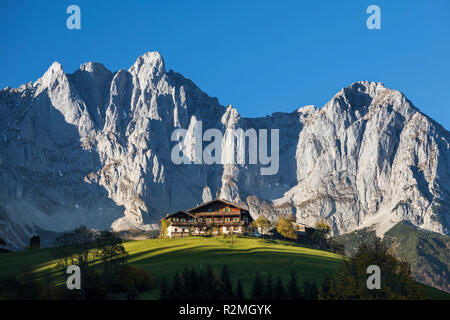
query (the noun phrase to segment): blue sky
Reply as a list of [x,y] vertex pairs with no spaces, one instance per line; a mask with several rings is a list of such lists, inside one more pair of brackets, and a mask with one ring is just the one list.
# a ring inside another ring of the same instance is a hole
[[[137,57],[147,51],[158,50],[163,56],[168,70],[172,69],[191,79],[204,91],[218,98],[223,105],[233,104],[243,116],[262,116],[277,111],[291,111],[303,105],[311,104],[322,106],[341,88],[359,80],[381,81],[388,87],[402,91],[414,104],[449,130],[450,124],[450,0],[421,1],[350,1],[219,1],[78,1],[17,1],[3,0],[0,10],[0,87],[13,86],[35,80],[45,72],[53,61],[59,61],[66,72],[73,73],[83,62],[92,61],[101,62],[112,71],[131,66]],[[66,9],[71,3],[81,7],[81,30],[68,30],[66,26]],[[381,7],[381,30],[369,30],[366,26],[366,9],[371,3]]]

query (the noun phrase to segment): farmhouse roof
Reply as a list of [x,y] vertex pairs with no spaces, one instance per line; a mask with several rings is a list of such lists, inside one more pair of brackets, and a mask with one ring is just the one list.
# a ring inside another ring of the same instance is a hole
[[219,202],[229,206],[233,207],[237,209],[246,210],[245,208],[238,206],[230,202],[220,199],[216,198],[216,199],[211,200],[188,210],[188,212],[193,212],[191,211],[197,210],[205,206],[207,206],[211,204]]
[[183,214],[187,215],[191,217],[195,217],[195,216],[188,212],[181,210],[180,210],[176,212],[171,214],[165,215],[167,216],[162,219],[166,219],[179,214]]

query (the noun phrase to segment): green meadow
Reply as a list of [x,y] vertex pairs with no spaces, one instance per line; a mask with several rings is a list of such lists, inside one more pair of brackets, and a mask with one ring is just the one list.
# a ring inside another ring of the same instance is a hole
[[[340,255],[283,241],[248,238],[236,238],[233,244],[229,238],[193,238],[163,239],[154,239],[124,242],[124,245],[129,255],[129,264],[147,270],[157,282],[164,276],[170,283],[175,271],[182,271],[185,267],[194,268],[200,270],[210,264],[216,270],[220,272],[223,265],[227,263],[232,280],[235,284],[240,278],[244,287],[248,291],[255,274],[265,275],[270,272],[274,278],[280,276],[284,282],[288,280],[291,270],[295,270],[300,283],[306,280],[314,281],[320,284],[327,275],[332,276],[339,267],[345,257]],[[61,272],[57,273],[55,269],[56,262],[51,255],[51,249],[39,249],[29,251],[4,254],[0,255],[0,265],[1,275],[18,275],[27,270],[32,270],[39,279],[47,272],[51,272],[57,285],[62,285],[65,281]],[[427,287],[430,298],[449,298],[446,294],[438,290]],[[141,294],[141,299],[157,299],[159,294],[157,289]]]

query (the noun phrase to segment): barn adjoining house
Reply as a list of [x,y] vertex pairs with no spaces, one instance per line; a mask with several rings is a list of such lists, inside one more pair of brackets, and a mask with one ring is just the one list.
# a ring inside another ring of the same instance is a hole
[[299,242],[300,241],[306,241],[310,239],[315,229],[302,223],[294,222],[292,223],[295,231],[297,232]]

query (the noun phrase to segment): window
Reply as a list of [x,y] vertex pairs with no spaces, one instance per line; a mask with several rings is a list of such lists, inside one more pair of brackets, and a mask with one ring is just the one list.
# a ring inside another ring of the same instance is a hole
[[225,217],[225,221],[228,222],[230,221],[230,217]]
[[174,232],[177,232],[177,228],[174,228]]
[[213,220],[211,218],[207,218],[207,221],[210,222]]
[[233,220],[235,222],[239,222],[239,218],[238,217],[234,217]]

